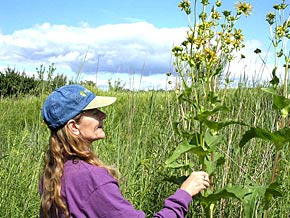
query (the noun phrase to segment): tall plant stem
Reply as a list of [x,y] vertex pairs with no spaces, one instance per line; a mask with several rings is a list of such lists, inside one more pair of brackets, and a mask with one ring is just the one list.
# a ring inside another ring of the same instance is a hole
[[[274,182],[275,181],[276,173],[278,169],[279,162],[281,155],[281,150],[278,150],[276,154],[274,163],[272,172],[271,181],[272,182]],[[288,61],[286,61],[285,68],[284,84],[283,87],[283,96],[287,98],[288,96],[288,65]],[[285,126],[285,119],[283,116],[280,121],[280,127],[278,128],[284,128]]]
[[288,97],[288,73],[289,75],[288,70],[289,70],[288,61],[286,61],[285,67],[285,71],[284,82],[283,93],[284,97]]
[[281,150],[279,150],[276,154],[274,163],[271,179],[272,184],[275,180],[276,173],[278,169],[278,166],[281,154]]

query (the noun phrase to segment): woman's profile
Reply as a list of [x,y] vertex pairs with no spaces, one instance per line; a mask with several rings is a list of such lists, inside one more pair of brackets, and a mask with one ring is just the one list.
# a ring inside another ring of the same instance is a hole
[[[45,157],[44,166],[40,182],[40,217],[47,218],[53,218],[57,217],[66,218],[72,217],[77,218],[87,217],[92,218],[145,218],[145,212],[135,209],[133,205],[123,197],[118,184],[118,174],[116,170],[106,165],[97,157],[92,148],[92,142],[106,138],[105,137],[104,127],[104,119],[108,116],[99,109],[108,106],[112,104],[116,101],[115,97],[96,96],[96,95],[81,85],[73,84],[63,86],[57,89],[50,94],[45,101],[42,108],[42,117],[50,130],[50,134],[48,146]],[[188,210],[189,204],[192,200],[192,197],[209,186],[209,180],[207,172],[193,172],[175,193],[165,199],[163,208],[158,212],[153,215],[153,217],[174,218],[181,218],[185,216]]]

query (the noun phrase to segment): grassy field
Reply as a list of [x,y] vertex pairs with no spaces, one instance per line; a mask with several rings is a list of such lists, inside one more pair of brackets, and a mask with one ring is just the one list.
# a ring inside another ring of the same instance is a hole
[[[120,184],[124,196],[134,204],[135,208],[144,210],[149,218],[155,212],[162,208],[164,198],[173,193],[178,186],[166,181],[166,177],[180,172],[165,168],[164,163],[177,145],[178,139],[174,133],[173,122],[178,118],[177,103],[172,92],[147,91],[149,92],[136,92],[100,93],[106,95],[114,95],[119,99],[113,106],[103,109],[108,114],[105,123],[106,139],[95,143],[95,149],[100,158],[108,164],[116,166],[120,171],[122,176]],[[49,132],[41,118],[40,111],[45,95],[37,98],[28,96],[15,99],[0,99],[0,189],[0,213],[3,218],[28,218],[38,217],[39,205],[38,183],[43,161],[44,152],[48,139]],[[274,148],[272,144],[259,140],[251,140],[242,150],[238,147],[239,139],[248,128],[236,125],[232,125],[224,130],[225,143],[219,149],[225,154],[226,162],[215,177],[215,185],[221,187],[227,184],[244,184],[247,180],[261,185],[269,183],[274,156]],[[277,116],[272,111],[271,97],[258,89],[252,89],[238,88],[227,95],[227,103],[231,109],[230,116],[255,126],[272,129]],[[268,217],[289,218],[290,198],[289,194],[290,184],[289,145],[285,145],[283,149],[276,180],[281,183],[282,197],[273,199],[267,213]],[[215,217],[243,217],[243,205],[235,199],[224,199],[215,207]],[[198,202],[194,201],[187,217],[205,217],[202,209]],[[253,204],[255,217],[262,217],[262,200],[257,199]]]

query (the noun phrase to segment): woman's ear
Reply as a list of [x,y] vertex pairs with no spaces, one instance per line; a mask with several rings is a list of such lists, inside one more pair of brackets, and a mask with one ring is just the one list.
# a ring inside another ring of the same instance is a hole
[[67,125],[67,127],[71,133],[75,135],[79,135],[80,133],[79,128],[78,130],[78,125],[77,125],[75,120],[72,119],[68,121],[66,125]]

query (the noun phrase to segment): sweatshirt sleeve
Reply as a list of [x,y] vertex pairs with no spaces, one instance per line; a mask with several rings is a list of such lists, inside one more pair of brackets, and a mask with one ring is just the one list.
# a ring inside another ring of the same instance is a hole
[[[86,213],[98,214],[98,217],[111,218],[115,217],[122,218],[145,218],[146,215],[143,211],[134,209],[133,205],[123,197],[119,188],[118,184],[115,182],[110,182],[99,187],[90,197],[85,205],[90,209],[85,210]],[[184,217],[188,211],[188,206],[192,199],[190,195],[184,191],[179,188],[174,194],[165,200],[163,209],[157,213],[152,216],[155,218],[184,218]],[[88,214],[88,217],[93,217]]]
[[181,189],[179,189],[175,192],[176,193],[165,200],[163,209],[156,213],[153,217],[156,218],[183,218],[187,214],[188,210],[189,203],[192,201],[192,197],[185,191]]
[[[66,175],[64,179],[64,184],[62,192],[65,197],[70,212],[72,217],[91,217],[114,218],[145,218],[146,216],[144,212],[140,210],[136,210],[130,202],[122,195],[118,182],[104,169],[98,167],[86,165],[81,165],[75,169],[71,168],[66,170],[69,171],[69,175]],[[192,199],[188,193],[180,189],[178,189],[175,193],[166,199],[163,207],[160,211],[153,215],[153,218],[184,218],[188,210],[188,206]]]
[[92,217],[113,218],[145,218],[145,213],[142,211],[134,209],[131,203],[125,199],[122,195],[119,187],[116,181],[111,181],[99,187],[93,192],[87,201],[84,205],[83,211],[85,212],[87,217]]

